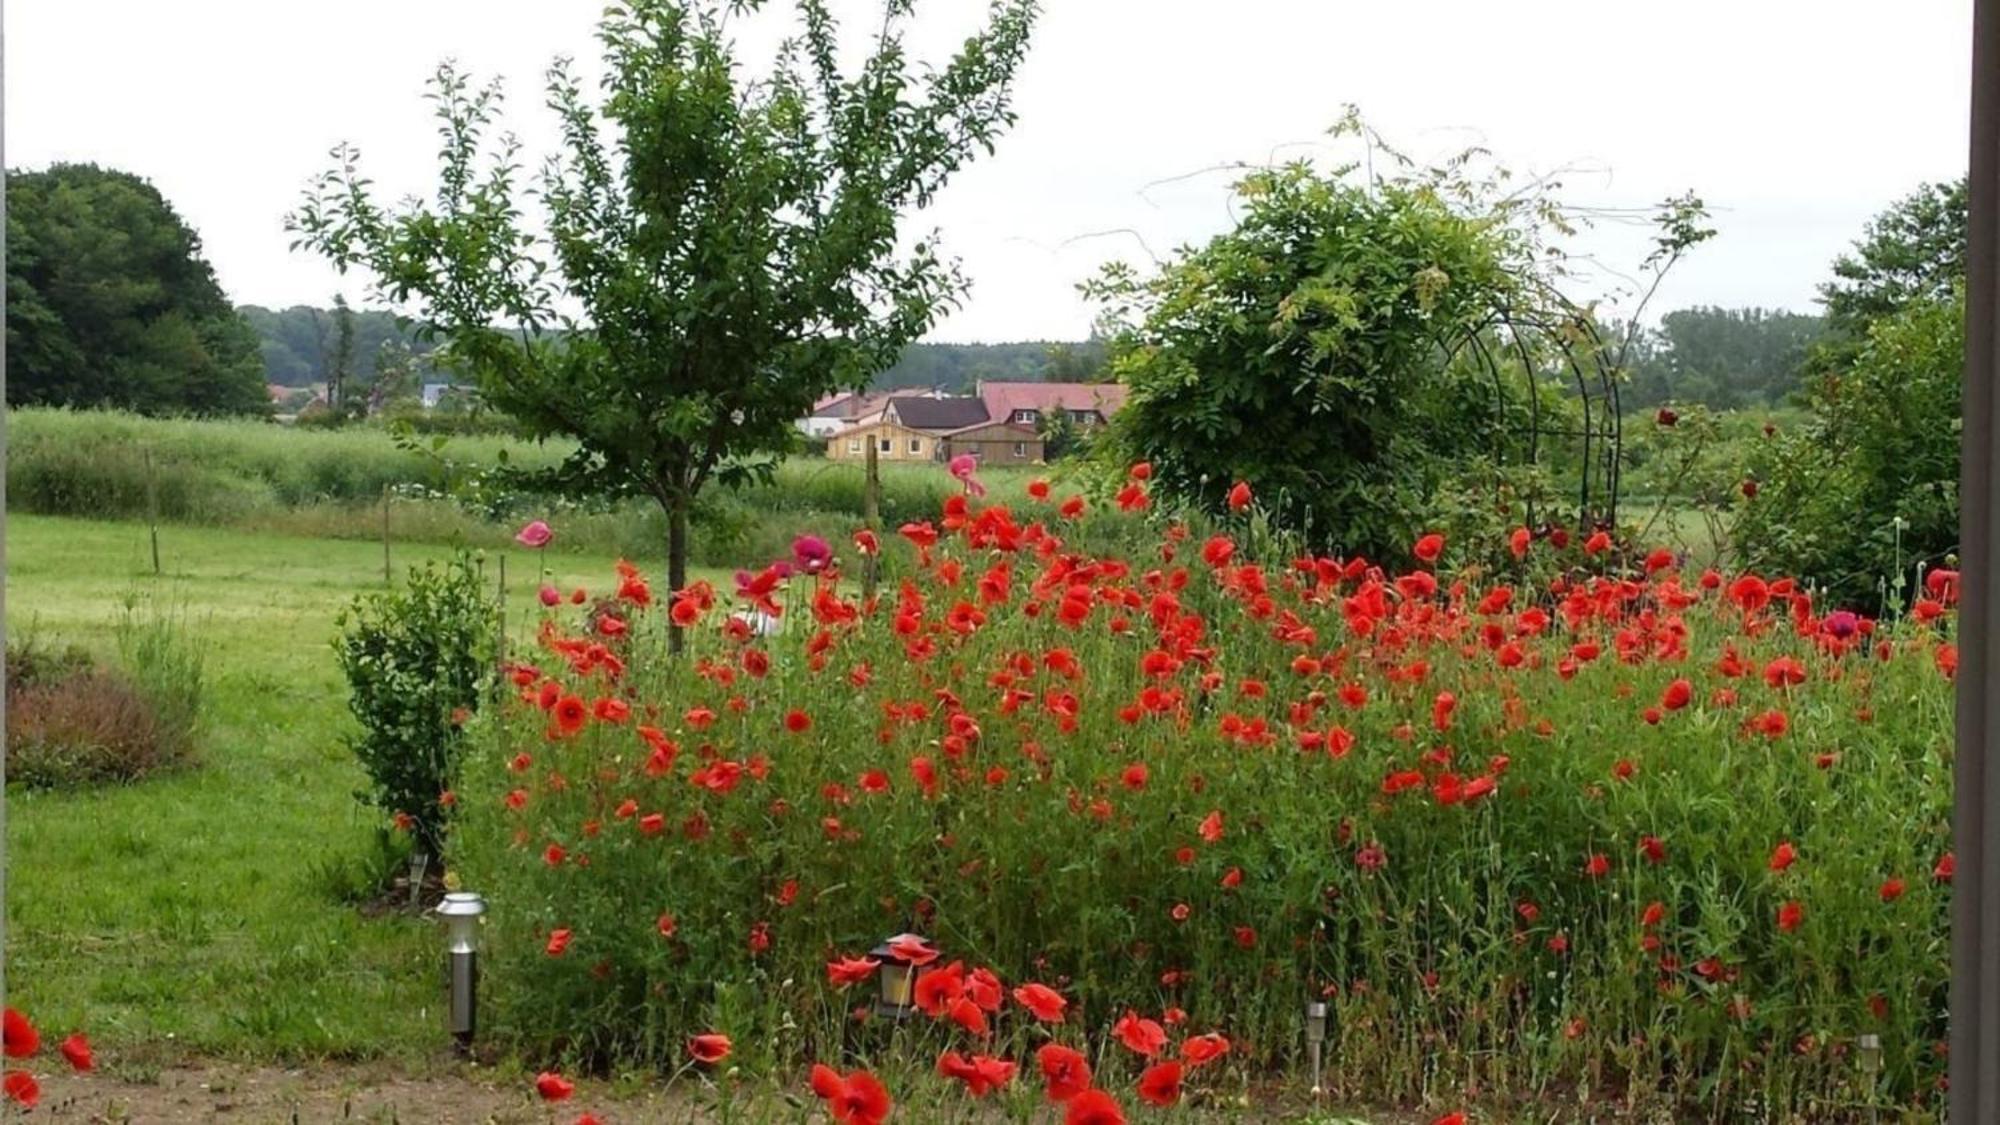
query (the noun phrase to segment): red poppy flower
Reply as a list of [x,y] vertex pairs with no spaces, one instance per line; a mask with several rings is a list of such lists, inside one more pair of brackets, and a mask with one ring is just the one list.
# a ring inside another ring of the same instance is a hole
[[1602,853],[1593,853],[1587,857],[1584,871],[1590,878],[1601,878],[1609,874],[1611,867],[1610,859]]
[[580,731],[588,720],[590,712],[588,707],[581,698],[573,695],[564,695],[556,702],[553,713],[558,731],[565,736],[572,735]]
[[1947,851],[1933,869],[1933,876],[1937,881],[1950,883],[1953,879],[1955,874],[1955,854]]
[[27,1017],[12,1007],[7,1007],[0,1019],[0,1049],[4,1049],[5,1057],[24,1058],[36,1054],[40,1048],[40,1035]]
[[1113,1029],[1114,1036],[1129,1049],[1148,1058],[1157,1055],[1167,1042],[1167,1036],[1160,1024],[1155,1021],[1138,1016],[1136,1012],[1128,1010],[1122,1018],[1118,1020]]
[[75,1071],[82,1072],[91,1071],[94,1067],[94,1057],[87,1039],[82,1033],[75,1033],[63,1040],[59,1046],[59,1051]]
[[1070,1099],[1064,1120],[1064,1125],[1126,1125],[1126,1118],[1120,1106],[1112,1096],[1100,1089],[1088,1089]]
[[1692,685],[1687,679],[1676,679],[1669,684],[1662,694],[1661,706],[1668,711],[1677,711],[1687,706],[1692,697]]
[[1427,565],[1435,564],[1445,546],[1445,538],[1442,534],[1430,533],[1419,538],[1413,546],[1413,553],[1416,558]]
[[565,928],[553,930],[547,940],[546,949],[547,956],[561,956],[572,942],[572,930]]
[[787,712],[784,720],[786,729],[793,733],[802,733],[810,729],[812,722],[811,718],[805,711],[795,708]]
[[1198,828],[1198,833],[1205,842],[1212,844],[1219,842],[1224,836],[1223,818],[1220,810],[1213,810],[1204,817]]
[[945,1015],[953,1003],[964,995],[964,969],[962,961],[955,961],[944,967],[925,970],[917,975],[914,987],[913,1001],[917,1007],[933,1018],[939,1018]]
[[1466,1113],[1462,1111],[1455,1111],[1446,1114],[1434,1120],[1430,1125],[1468,1125],[1468,1118]]
[[1089,1088],[1092,1080],[1092,1074],[1084,1055],[1073,1048],[1054,1042],[1043,1045],[1036,1053],[1037,1063],[1044,1079],[1048,1101],[1059,1103],[1070,1100]]
[[10,1070],[5,1073],[4,1079],[0,1079],[0,1092],[4,1092],[5,1096],[25,1107],[32,1109],[38,1104],[40,1093],[39,1083],[31,1073],[18,1070]]
[[844,987],[865,981],[875,974],[881,963],[871,957],[855,958],[842,957],[827,963],[827,971],[829,982],[836,987]]
[[688,1050],[691,1057],[704,1064],[713,1065],[726,1059],[731,1052],[733,1045],[731,1039],[727,1035],[718,1033],[707,1033],[694,1036],[689,1041]]
[[1774,851],[1768,865],[1770,870],[1774,872],[1781,872],[1790,868],[1796,861],[1798,857],[1797,851],[1789,841],[1784,841],[1779,844]]
[[1902,897],[1906,889],[1906,883],[1900,878],[1892,877],[1881,884],[1878,893],[1881,901],[1885,903],[1891,903]]
[[1038,478],[1030,482],[1027,487],[1027,492],[1030,497],[1039,501],[1046,501],[1050,494],[1050,484],[1047,480]]
[[1183,1042],[1181,1049],[1181,1057],[1189,1067],[1198,1067],[1220,1057],[1229,1050],[1229,1041],[1221,1034],[1211,1033],[1205,1035],[1192,1037]]
[[990,1031],[985,1012],[968,996],[961,996],[951,1002],[945,1013],[951,1021],[970,1034],[982,1037],[989,1035]]
[[575,1091],[574,1083],[553,1072],[543,1072],[538,1075],[535,1081],[536,1091],[544,1101],[553,1102],[563,1101],[571,1097]]
[[827,1103],[828,1112],[839,1125],[879,1125],[891,1112],[893,1104],[885,1088],[872,1074],[857,1069],[844,1076],[821,1063],[812,1068],[810,1082],[814,1093]]
[[1789,901],[1781,905],[1777,913],[1777,923],[1780,929],[1786,933],[1794,932],[1802,924],[1804,916],[1804,909],[1801,903],[1794,901]]
[[930,964],[939,957],[939,951],[925,942],[923,938],[912,935],[903,935],[890,942],[889,949],[899,958],[913,966],[920,967]]
[[1183,1068],[1181,1063],[1170,1060],[1151,1065],[1142,1073],[1137,1086],[1138,1095],[1143,1101],[1158,1107],[1170,1107],[1180,1100]]
[[1028,983],[1014,989],[1012,994],[1017,1003],[1030,1012],[1037,1020],[1047,1023],[1062,1023],[1068,1001],[1053,989],[1038,983]]
[[939,1059],[937,1070],[943,1076],[956,1079],[964,1083],[972,1096],[985,1096],[1006,1086],[1013,1078],[1017,1067],[1013,1062],[990,1056],[978,1055],[967,1058],[954,1051],[946,1051]]

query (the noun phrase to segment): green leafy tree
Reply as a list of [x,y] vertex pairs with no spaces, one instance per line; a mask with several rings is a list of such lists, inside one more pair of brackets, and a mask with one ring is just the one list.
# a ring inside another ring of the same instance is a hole
[[1323,542],[1383,557],[1404,554],[1429,518],[1442,483],[1521,432],[1491,381],[1452,359],[1452,344],[1478,331],[1497,309],[1526,299],[1522,242],[1497,216],[1453,205],[1433,181],[1371,181],[1295,164],[1251,173],[1236,186],[1241,215],[1234,229],[1175,257],[1150,279],[1114,265],[1086,291],[1104,301],[1116,326],[1111,372],[1131,389],[1108,442],[1117,461],[1151,461],[1158,486],[1214,509],[1238,479],[1252,483],[1261,502]]
[[1755,497],[1744,502],[1736,538],[1749,564],[1812,579],[1828,592],[1833,603],[1877,608],[1905,601],[1916,564],[1939,565],[1957,548],[1961,378],[1963,369],[1964,301],[1960,294],[1942,300],[1922,299],[1871,322],[1850,363],[1814,382],[1808,423],[1773,439],[1753,458],[1750,476],[1758,485]]
[[328,364],[327,399],[330,410],[339,418],[355,414],[354,406],[349,401],[352,380],[355,348],[355,316],[343,296],[336,295],[333,317],[335,338]]
[[200,240],[151,184],[135,175],[87,164],[59,164],[38,172],[7,173],[8,402],[13,405],[117,406],[149,413],[261,413],[269,408],[256,337],[230,305],[201,254]]
[[1835,260],[1832,279],[1819,287],[1830,329],[1859,339],[1873,321],[1893,314],[1914,303],[1948,301],[1964,279],[1968,215],[1967,179],[1951,182],[1925,184],[1871,220],[1851,250]]
[[[1033,0],[1002,0],[946,66],[919,72],[901,41],[914,0],[888,0],[866,61],[850,76],[839,67],[837,26],[824,0],[800,0],[798,27],[762,80],[743,77],[717,3],[633,0],[608,7],[600,27],[605,76],[595,105],[564,60],[550,68],[545,91],[564,144],[543,166],[535,193],[545,208],[546,238],[531,233],[521,214],[524,185],[515,142],[486,143],[501,104],[498,86],[476,87],[448,63],[437,71],[431,96],[445,137],[436,199],[385,210],[346,145],[288,222],[303,246],[374,275],[384,296],[446,345],[450,363],[476,377],[484,399],[538,435],[570,435],[580,446],[559,479],[569,489],[649,495],[668,517],[668,582],[685,585],[689,513],[704,486],[770,477],[776,455],[796,444],[794,424],[823,393],[860,386],[896,360],[960,294],[964,282],[933,234],[899,250],[899,219],[929,203],[948,178],[1011,125],[1010,88],[1037,13]],[[762,0],[737,0],[730,11],[758,10]]]

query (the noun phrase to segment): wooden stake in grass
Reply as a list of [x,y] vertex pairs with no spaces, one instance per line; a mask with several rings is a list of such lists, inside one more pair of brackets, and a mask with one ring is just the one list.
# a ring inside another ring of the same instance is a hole
[[[864,523],[869,531],[879,533],[880,482],[878,460],[878,442],[871,437],[867,443],[865,459],[865,478],[863,504]],[[872,601],[876,595],[877,583],[877,560],[875,554],[868,554],[863,561],[864,601]]]
[[500,553],[498,560],[498,596],[496,613],[495,660],[504,664],[506,653],[506,635],[505,626],[507,598],[506,563],[506,554]]
[[153,467],[150,446],[144,449],[144,455],[152,565],[154,574],[158,577],[162,571],[160,558],[158,532],[157,482]]
[[382,535],[383,557],[383,576],[385,585],[392,585],[390,549],[390,488],[385,483],[382,494]]

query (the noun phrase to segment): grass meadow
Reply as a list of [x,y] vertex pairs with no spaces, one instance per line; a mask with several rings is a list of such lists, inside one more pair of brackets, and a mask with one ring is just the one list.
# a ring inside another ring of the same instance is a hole
[[[153,576],[147,529],[140,523],[15,516],[7,522],[7,606],[10,634],[77,642],[108,653],[123,605],[138,598],[179,613],[207,650],[209,695],[196,768],[130,785],[71,792],[17,790],[8,795],[9,1000],[53,1026],[86,1026],[126,1062],[180,1054],[286,1060],[412,1055],[440,1043],[436,1007],[437,935],[430,924],[395,916],[367,920],[344,895],[365,873],[379,820],[352,798],[363,777],[343,744],[345,692],[329,650],[334,614],[356,593],[382,584],[380,544],[170,525],[161,532],[162,576]],[[518,547],[510,555],[510,618],[526,621],[535,562]],[[611,558],[557,553],[547,561],[561,584],[601,576]],[[449,553],[444,545],[396,545],[395,569]]]

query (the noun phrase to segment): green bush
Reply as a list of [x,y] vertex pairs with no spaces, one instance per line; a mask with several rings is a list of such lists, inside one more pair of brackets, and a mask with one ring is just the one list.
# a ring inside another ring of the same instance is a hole
[[377,805],[411,833],[416,848],[426,856],[439,853],[453,808],[444,795],[452,789],[463,744],[462,726],[479,707],[493,679],[496,605],[489,597],[473,556],[461,551],[451,562],[412,568],[402,589],[359,597],[337,620],[342,633],[333,644],[350,689],[349,709],[363,730],[348,742],[370,779],[372,789],[356,796]]
[[1949,301],[1917,303],[1873,323],[1849,365],[1819,378],[1810,391],[1811,419],[1761,446],[1751,459],[1748,476],[1756,482],[1756,496],[1744,504],[1736,542],[1748,564],[1799,575],[1829,592],[1835,602],[1879,607],[1903,601],[1917,567],[1945,565],[1957,549],[1961,374],[1963,362],[1964,305],[1962,296]]
[[101,667],[91,653],[78,647],[48,648],[31,636],[8,646],[6,660],[8,779],[32,787],[71,787],[132,780],[193,761],[203,693],[204,652],[176,615],[142,614],[129,604],[118,628],[119,667]]
[[1526,372],[1493,379],[1455,344],[1487,331],[1499,311],[1534,301],[1532,258],[1499,205],[1470,205],[1432,181],[1364,181],[1295,165],[1250,174],[1236,186],[1243,215],[1234,229],[1176,257],[1149,279],[1115,266],[1093,288],[1119,326],[1111,370],[1132,390],[1103,447],[1113,466],[1150,462],[1158,488],[1218,511],[1236,481],[1247,481],[1283,523],[1306,530],[1317,544],[1395,559],[1438,519],[1438,493],[1472,458],[1495,456],[1526,442],[1527,395],[1539,392]]

